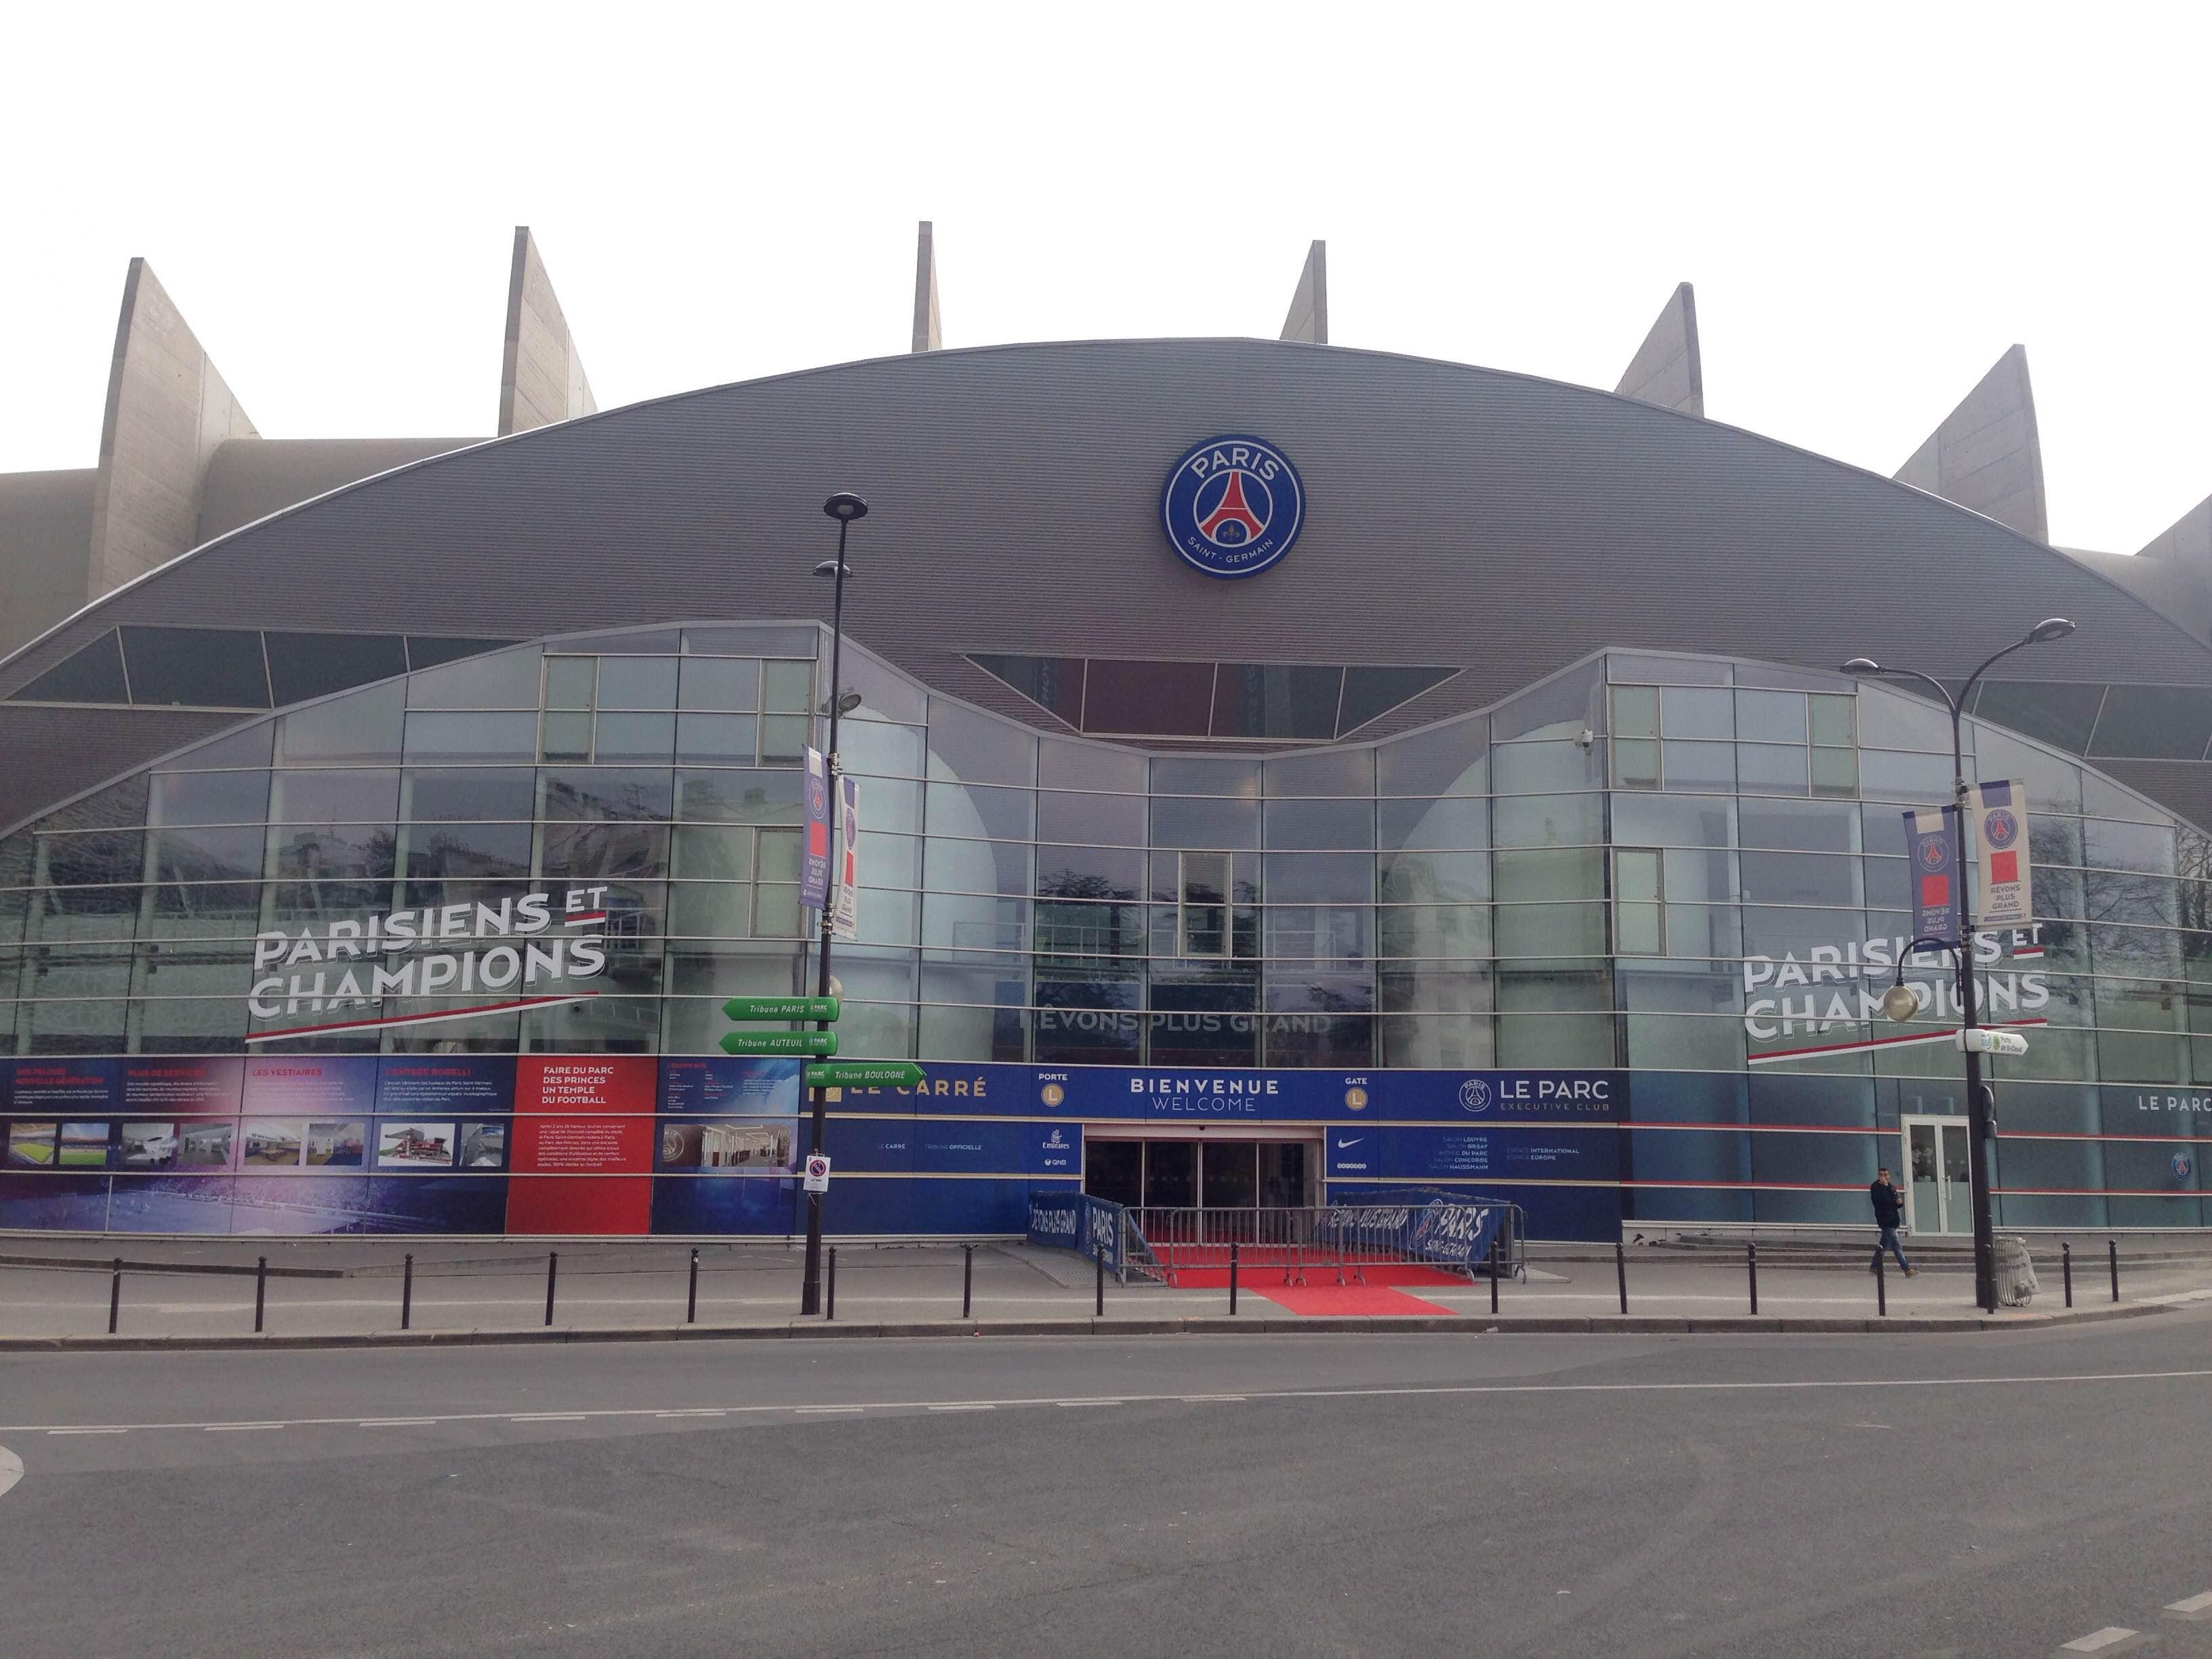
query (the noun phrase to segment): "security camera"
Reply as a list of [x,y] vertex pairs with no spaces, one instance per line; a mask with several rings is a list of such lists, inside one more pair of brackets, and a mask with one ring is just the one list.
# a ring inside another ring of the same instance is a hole
[[1585,726],[1577,735],[1575,740],[1578,746],[1587,750],[1594,744],[1595,734],[1591,728]]

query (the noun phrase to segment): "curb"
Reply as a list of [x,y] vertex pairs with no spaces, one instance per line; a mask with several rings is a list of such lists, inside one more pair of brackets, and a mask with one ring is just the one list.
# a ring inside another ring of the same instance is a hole
[[938,1340],[957,1337],[1130,1337],[1133,1336],[1410,1334],[1457,1336],[1528,1334],[1837,1334],[1901,1335],[2038,1331],[2172,1312],[2179,1304],[2148,1302],[2007,1317],[1976,1315],[1918,1318],[1711,1316],[1236,1317],[1212,1316],[1167,1318],[1080,1317],[1053,1320],[872,1322],[793,1322],[781,1325],[643,1327],[633,1328],[553,1328],[295,1334],[180,1335],[74,1335],[0,1338],[0,1353],[361,1350],[528,1345],[856,1339]]

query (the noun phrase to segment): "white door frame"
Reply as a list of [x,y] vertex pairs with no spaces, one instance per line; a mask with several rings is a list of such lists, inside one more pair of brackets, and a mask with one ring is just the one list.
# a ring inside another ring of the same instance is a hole
[[[1908,1231],[1917,1236],[1963,1236],[1972,1233],[1971,1160],[1966,1164],[1967,1176],[1954,1195],[1947,1172],[1946,1140],[1954,1133],[1963,1146],[1969,1133],[1966,1117],[1935,1115],[1913,1115],[1900,1116],[1901,1164],[1898,1172],[1905,1177],[1899,1183],[1905,1197]],[[1911,1161],[1911,1130],[1924,1126],[1932,1128],[1936,1163],[1936,1216],[1923,1217],[1917,1213]],[[1954,1211],[1962,1224],[1952,1226]]]

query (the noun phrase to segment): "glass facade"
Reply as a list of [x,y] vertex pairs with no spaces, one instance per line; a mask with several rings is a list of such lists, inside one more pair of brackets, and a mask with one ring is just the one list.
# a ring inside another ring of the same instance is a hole
[[[1592,657],[1492,708],[1390,739],[1261,752],[1164,752],[1033,730],[929,691],[848,641],[842,765],[859,780],[864,830],[858,939],[836,946],[845,1054],[1044,1066],[1626,1073],[1623,1214],[1656,1220],[1856,1221],[1903,1116],[1961,1113],[1942,963],[1907,959],[1928,1018],[1899,1028],[1872,1009],[1911,933],[1901,812],[1950,799],[1949,721],[1929,702],[1873,684],[1731,659],[1613,652]],[[0,1054],[40,1056],[717,1054],[727,997],[811,989],[812,914],[799,905],[801,750],[820,738],[829,640],[813,625],[722,624],[563,638],[459,658],[276,711],[82,798],[0,840]],[[1978,967],[1987,1018],[2033,1024],[2027,1056],[1999,1062],[2001,1219],[2011,1225],[2200,1224],[2193,1145],[2212,1133],[2212,848],[2201,832],[2041,740],[1970,718],[1967,776],[2022,781],[2029,804],[2038,925],[1988,941]],[[329,947],[369,921],[431,938],[481,981],[368,978]],[[131,638],[131,696],[213,672],[217,658]],[[316,653],[277,651],[274,635],[254,653],[267,685],[313,684]],[[1100,679],[1096,661],[1031,688],[1040,702]],[[2160,710],[2125,711],[2132,753],[2154,750]],[[1293,693],[1258,677],[1254,720]],[[1328,726],[1343,729],[1343,672],[1334,669]]]

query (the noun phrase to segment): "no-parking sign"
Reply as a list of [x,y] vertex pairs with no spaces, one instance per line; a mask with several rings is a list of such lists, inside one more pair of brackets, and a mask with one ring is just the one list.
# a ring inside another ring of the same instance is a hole
[[826,1194],[830,1184],[831,1161],[826,1155],[816,1153],[809,1155],[805,1162],[803,1174],[803,1189],[808,1193]]

